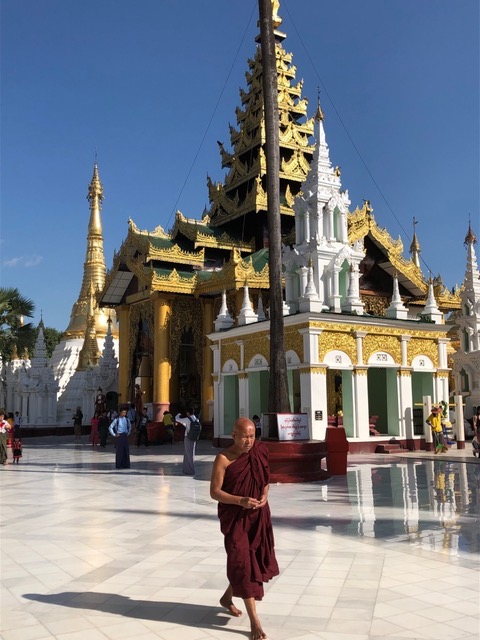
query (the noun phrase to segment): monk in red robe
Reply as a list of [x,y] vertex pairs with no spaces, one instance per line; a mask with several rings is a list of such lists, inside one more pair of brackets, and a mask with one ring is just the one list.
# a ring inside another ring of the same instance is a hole
[[225,537],[225,547],[227,554],[227,575],[229,584],[219,603],[234,616],[240,616],[242,612],[233,604],[233,597],[243,598],[251,626],[251,640],[259,640],[267,638],[256,612],[256,600],[262,600],[264,593],[263,584],[280,573],[274,551],[274,539],[268,502],[269,480],[268,450],[265,444],[255,440],[255,425],[249,418],[239,418],[235,423],[232,435],[234,443],[217,455],[213,466],[210,490],[211,497],[219,502],[218,509],[221,530]]

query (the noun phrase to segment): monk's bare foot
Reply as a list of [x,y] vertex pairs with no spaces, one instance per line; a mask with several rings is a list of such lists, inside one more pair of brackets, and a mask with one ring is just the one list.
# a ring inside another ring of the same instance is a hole
[[234,604],[232,600],[227,598],[224,595],[220,600],[220,604],[229,611],[230,614],[235,617],[238,617],[242,615],[242,611],[237,608]]
[[252,625],[251,632],[251,640],[262,640],[267,639],[267,635],[266,634],[261,627],[256,625]]

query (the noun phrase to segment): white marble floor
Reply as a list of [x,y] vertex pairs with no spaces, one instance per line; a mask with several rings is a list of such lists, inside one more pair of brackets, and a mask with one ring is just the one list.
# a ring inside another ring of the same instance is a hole
[[[226,584],[223,542],[216,515],[216,504],[209,498],[209,476],[215,451],[208,443],[200,442],[196,478],[184,477],[181,472],[181,444],[132,450],[132,469],[115,471],[112,448],[94,451],[86,442],[75,446],[70,437],[26,439],[22,463],[1,468],[1,639],[6,640],[123,640],[206,640],[248,637],[248,618],[231,618],[217,604]],[[397,456],[350,456],[347,477],[338,477],[322,483],[272,486],[269,492],[281,575],[266,586],[265,598],[257,607],[269,640],[359,640],[389,638],[451,640],[480,638],[480,464],[474,460],[403,459]]]

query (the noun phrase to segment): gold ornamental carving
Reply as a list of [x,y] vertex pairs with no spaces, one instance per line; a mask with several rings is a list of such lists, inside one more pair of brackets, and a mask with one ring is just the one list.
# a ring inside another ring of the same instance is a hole
[[354,368],[354,374],[358,376],[367,376],[368,374],[368,368],[364,367],[360,367],[358,366]]
[[247,336],[243,338],[245,345],[244,349],[245,365],[248,367],[254,356],[258,354],[263,356],[268,364],[270,360],[270,347],[269,332],[262,332],[251,337]]
[[300,367],[299,370],[300,375],[326,375],[328,368],[327,366],[317,365],[313,366],[307,367],[309,366]]
[[438,345],[432,340],[417,338],[412,338],[408,344],[407,361],[410,366],[413,360],[416,356],[423,355],[428,356],[431,360],[434,366],[438,367]]
[[397,371],[397,376],[400,377],[411,378],[411,373],[412,373],[411,369],[399,368]]
[[172,372],[176,371],[178,366],[178,359],[183,332],[189,329],[192,329],[197,371],[200,377],[203,378],[203,338],[204,334],[203,327],[203,319],[204,315],[201,300],[190,297],[177,297],[173,299],[171,307],[170,332],[170,348]]
[[367,295],[361,294],[361,300],[364,305],[364,312],[370,315],[381,316],[386,316],[386,311],[390,303],[389,299],[387,297]]
[[136,304],[129,305],[129,323],[130,327],[129,334],[129,369],[130,371],[133,363],[133,356],[138,342],[141,320],[147,323],[149,335],[153,341],[154,333],[154,310],[152,301],[147,300]]
[[233,338],[231,341],[222,341],[221,346],[221,368],[222,372],[225,364],[228,360],[233,360],[237,365],[239,369],[241,367],[240,356],[240,347]]
[[399,364],[401,363],[401,344],[398,336],[388,335],[385,334],[381,335],[370,335],[363,337],[363,353],[364,361],[368,362],[369,358],[376,352],[385,352],[391,355],[394,361]]
[[295,352],[299,358],[300,362],[304,362],[304,352],[303,337],[298,331],[297,327],[285,328],[285,344],[286,350],[291,350]]
[[357,362],[356,343],[355,339],[350,331],[344,332],[323,331],[319,337],[319,347],[318,356],[320,361],[322,362],[330,351],[339,350],[347,354],[353,363]]

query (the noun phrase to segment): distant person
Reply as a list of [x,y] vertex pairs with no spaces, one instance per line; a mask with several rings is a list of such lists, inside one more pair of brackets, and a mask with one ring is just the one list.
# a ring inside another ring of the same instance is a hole
[[218,501],[218,514],[221,530],[225,538],[225,547],[227,555],[227,577],[230,582],[219,603],[237,618],[242,613],[233,603],[232,597],[242,598],[250,621],[252,640],[259,640],[267,638],[256,612],[256,601],[261,601],[264,594],[263,584],[280,573],[275,555],[273,530],[268,502],[269,478],[268,447],[263,443],[255,440],[255,426],[252,420],[245,418],[238,418],[235,423],[232,435],[233,444],[225,449],[216,456],[213,467],[210,486],[210,494],[213,499]]
[[100,441],[100,445],[103,449],[106,447],[108,435],[108,431],[111,420],[108,418],[107,411],[104,410],[98,420],[98,425]]
[[22,422],[22,417],[20,416],[19,411],[16,411],[14,415],[14,433],[18,435],[20,434],[20,430],[22,426],[23,420]]
[[143,392],[139,384],[135,384],[135,409],[137,417],[138,420],[141,415],[142,415],[143,407]]
[[83,418],[83,414],[80,406],[77,406],[76,411],[73,417],[74,432],[75,440],[81,440],[81,433]]
[[195,474],[195,465],[194,461],[195,455],[196,443],[200,435],[201,425],[194,413],[194,409],[189,407],[186,411],[186,418],[182,418],[179,412],[175,417],[175,422],[184,426],[185,427],[184,448],[184,453],[182,469],[184,474],[194,476]]
[[262,426],[261,421],[258,415],[255,414],[252,418],[252,420],[255,426],[255,437],[257,440],[261,439],[262,433]]
[[93,447],[97,446],[99,443],[99,434],[98,430],[99,418],[95,415],[91,420],[91,431],[90,438],[92,446]]
[[141,446],[142,440],[146,447],[149,448],[148,437],[148,425],[150,421],[148,416],[147,407],[143,407],[141,415],[138,420],[136,430],[137,428],[137,449]]
[[14,465],[15,463],[19,464],[20,459],[22,456],[22,442],[19,436],[20,435],[15,435],[13,441],[12,447],[13,455],[13,461]]
[[168,439],[171,445],[175,444],[174,443],[174,419],[172,415],[169,410],[165,410],[163,414],[163,419],[162,417],[163,424],[165,428]]
[[97,394],[95,399],[94,408],[94,414],[98,419],[103,412],[106,408],[106,397],[101,387],[98,387]]
[[132,427],[135,423],[137,416],[134,405],[129,401],[127,403],[127,411],[126,415],[130,421]]
[[476,436],[480,436],[480,406],[478,406],[472,420],[473,431],[473,435]]
[[7,443],[8,435],[10,431],[11,427],[9,423],[5,419],[5,415],[4,410],[0,410],[0,465],[8,465],[7,447]]
[[442,408],[435,406],[431,408],[431,413],[425,422],[430,426],[434,442],[435,454],[444,452],[448,452],[443,431]]
[[110,434],[115,438],[116,444],[116,450],[115,465],[117,469],[125,469],[130,468],[130,458],[128,436],[130,435],[132,427],[130,419],[127,416],[127,407],[122,407],[117,418],[114,419],[110,425],[109,430]]

